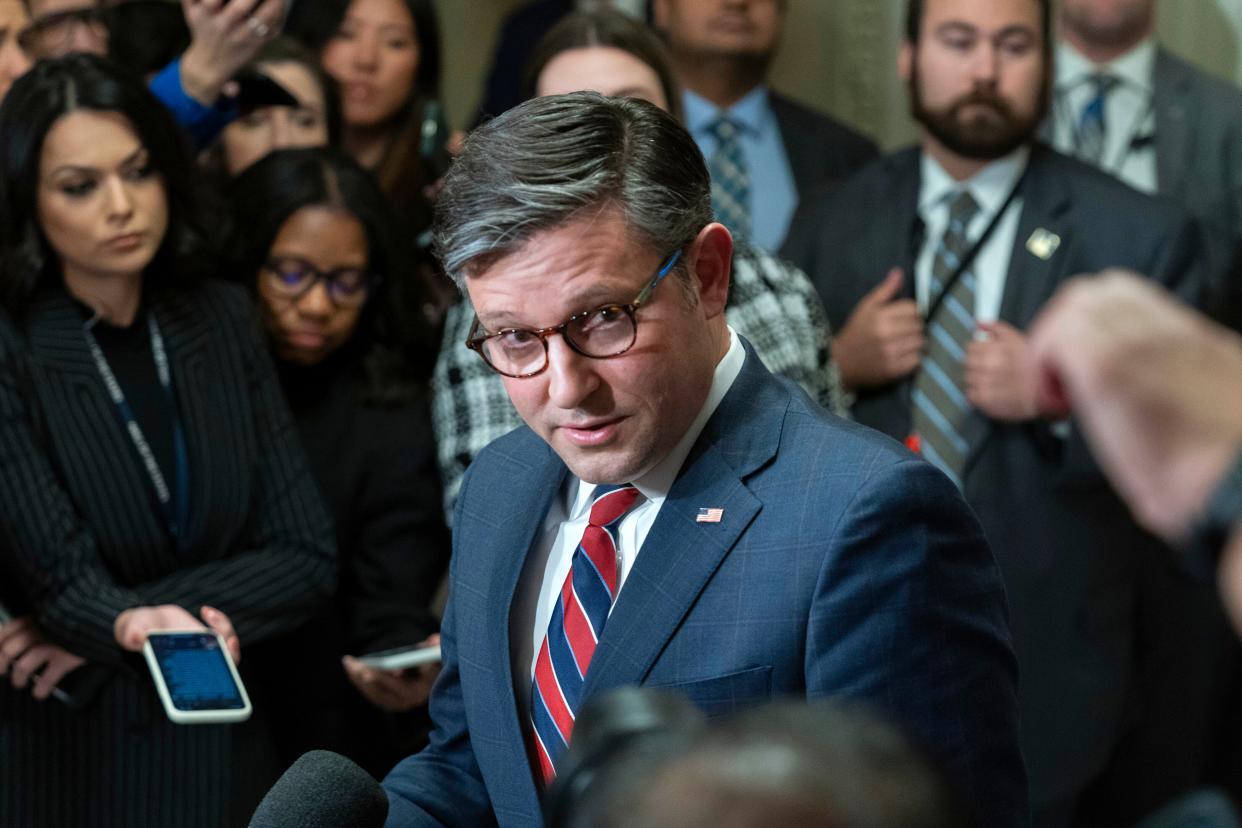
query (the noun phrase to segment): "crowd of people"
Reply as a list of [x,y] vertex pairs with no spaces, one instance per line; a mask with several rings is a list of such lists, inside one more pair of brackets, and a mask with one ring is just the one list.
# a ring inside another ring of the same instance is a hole
[[[1171,55],[1156,41],[1151,0],[907,0],[898,65],[920,133],[917,146],[885,155],[856,129],[780,94],[767,81],[789,11],[789,0],[540,0],[522,5],[503,25],[478,116],[465,136],[450,134],[440,87],[445,54],[433,0],[0,0],[0,626],[0,826],[242,825],[284,769],[311,749],[341,753],[385,785],[391,825],[759,825],[779,814],[808,825],[1177,826],[1213,786],[1242,801],[1242,622],[1242,466],[1242,200],[1242,92]],[[243,724],[176,725],[165,716],[140,652],[151,631],[218,632],[237,662],[255,711]],[[659,753],[592,758],[590,701],[634,683],[669,691]],[[441,645],[442,664],[385,671],[358,657],[408,645]],[[847,700],[847,707],[745,709],[789,698]],[[569,739],[582,702],[584,747]],[[774,761],[770,786],[752,774]]]

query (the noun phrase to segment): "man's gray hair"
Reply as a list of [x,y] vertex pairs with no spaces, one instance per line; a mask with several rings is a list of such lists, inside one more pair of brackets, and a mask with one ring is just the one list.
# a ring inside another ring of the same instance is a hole
[[621,211],[632,231],[662,255],[686,246],[712,218],[710,178],[704,161],[691,135],[666,112],[646,102],[583,92],[533,99],[480,126],[468,137],[463,151],[450,168],[437,203],[434,237],[435,250],[447,274],[462,288],[464,279],[503,255],[516,251],[538,233],[561,226],[592,210],[614,207]]

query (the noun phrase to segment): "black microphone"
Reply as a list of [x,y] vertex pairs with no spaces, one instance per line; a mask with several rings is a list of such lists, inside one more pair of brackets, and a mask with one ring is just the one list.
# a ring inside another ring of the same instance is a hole
[[313,750],[300,756],[271,788],[258,806],[250,823],[250,828],[382,828],[388,814],[388,800],[382,789],[372,776],[346,757],[329,751]]

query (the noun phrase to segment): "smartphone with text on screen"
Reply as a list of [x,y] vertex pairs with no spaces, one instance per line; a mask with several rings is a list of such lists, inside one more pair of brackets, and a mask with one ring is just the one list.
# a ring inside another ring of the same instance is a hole
[[236,668],[221,637],[212,632],[157,632],[149,633],[143,652],[155,682],[157,691],[170,720],[180,724],[200,724],[240,722],[248,719],[251,713],[251,704]]

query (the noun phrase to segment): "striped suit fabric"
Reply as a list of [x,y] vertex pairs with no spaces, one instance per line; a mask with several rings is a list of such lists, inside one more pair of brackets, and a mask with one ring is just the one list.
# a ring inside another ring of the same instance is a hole
[[0,824],[7,826],[216,826],[228,823],[231,753],[236,731],[227,726],[174,726],[165,717],[141,657],[123,654],[113,641],[112,622],[125,607],[174,603],[194,611],[208,603],[229,614],[245,647],[300,625],[331,593],[336,572],[330,525],[303,456],[248,298],[236,287],[208,283],[175,292],[152,292],[147,302],[164,333],[171,360],[175,395],[189,445],[191,516],[179,553],[150,496],[145,472],[117,418],[81,335],[81,311],[61,289],[36,298],[23,325],[0,318],[0,597],[14,614],[34,617],[50,638],[110,674],[102,689],[85,709],[75,712],[56,702],[37,703],[27,692],[0,686]]

